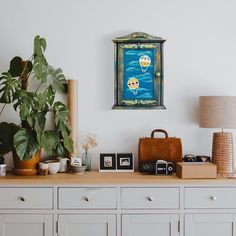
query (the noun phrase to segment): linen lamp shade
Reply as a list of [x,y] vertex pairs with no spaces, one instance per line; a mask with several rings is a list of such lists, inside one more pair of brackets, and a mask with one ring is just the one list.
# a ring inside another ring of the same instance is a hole
[[200,107],[200,119],[199,126],[203,128],[222,128],[220,129],[229,128],[236,128],[236,96],[201,96],[199,97]]
[[199,96],[200,113],[199,126],[203,128],[218,128],[222,129],[222,132],[217,132],[213,134],[212,153],[212,162],[217,165],[217,172],[221,174],[229,174],[233,172],[234,165],[233,160],[234,160],[233,155],[233,137],[231,132],[223,132],[223,128],[227,128],[231,129],[236,128],[236,96]]

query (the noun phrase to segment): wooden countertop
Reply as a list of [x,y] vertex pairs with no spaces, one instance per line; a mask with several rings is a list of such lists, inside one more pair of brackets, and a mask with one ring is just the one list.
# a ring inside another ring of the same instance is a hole
[[128,184],[134,185],[138,184],[157,185],[167,184],[168,185],[175,184],[179,185],[184,184],[204,184],[219,184],[236,185],[236,179],[227,179],[223,178],[211,179],[179,179],[176,175],[168,176],[143,175],[138,172],[130,173],[101,173],[97,171],[92,171],[90,172],[86,172],[83,174],[59,173],[55,175],[39,176],[40,175],[30,176],[18,176],[11,174],[0,178],[0,185],[10,185],[8,184],[17,185],[19,184],[24,185],[30,184],[31,185],[38,184],[61,185],[67,184],[68,185],[117,185]]

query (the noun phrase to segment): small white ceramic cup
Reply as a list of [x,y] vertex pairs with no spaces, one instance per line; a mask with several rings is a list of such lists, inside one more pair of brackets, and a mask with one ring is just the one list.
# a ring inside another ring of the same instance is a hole
[[0,164],[0,176],[6,176],[6,164]]
[[59,172],[66,172],[67,170],[67,160],[70,160],[67,158],[60,157],[62,158],[58,158],[60,162],[60,167]]
[[57,174],[58,170],[59,172],[60,166],[60,162],[49,162],[48,164],[48,168],[49,174]]

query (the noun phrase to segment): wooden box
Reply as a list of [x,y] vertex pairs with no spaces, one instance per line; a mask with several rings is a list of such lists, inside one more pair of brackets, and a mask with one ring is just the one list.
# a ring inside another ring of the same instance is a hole
[[207,163],[189,162],[178,162],[176,165],[176,174],[179,178],[184,179],[212,179],[217,177],[217,167],[215,164],[206,162]]

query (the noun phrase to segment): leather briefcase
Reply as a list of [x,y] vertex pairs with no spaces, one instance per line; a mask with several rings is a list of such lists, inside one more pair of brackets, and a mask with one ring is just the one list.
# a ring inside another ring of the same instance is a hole
[[[152,130],[151,137],[140,138],[139,141],[138,159],[139,169],[140,170],[142,164],[145,164],[153,161],[162,160],[169,161],[174,163],[183,161],[182,160],[182,147],[181,140],[180,138],[172,137],[168,137],[168,133],[165,130],[161,129]],[[163,138],[155,138],[154,135],[156,133],[164,133],[165,137]]]

